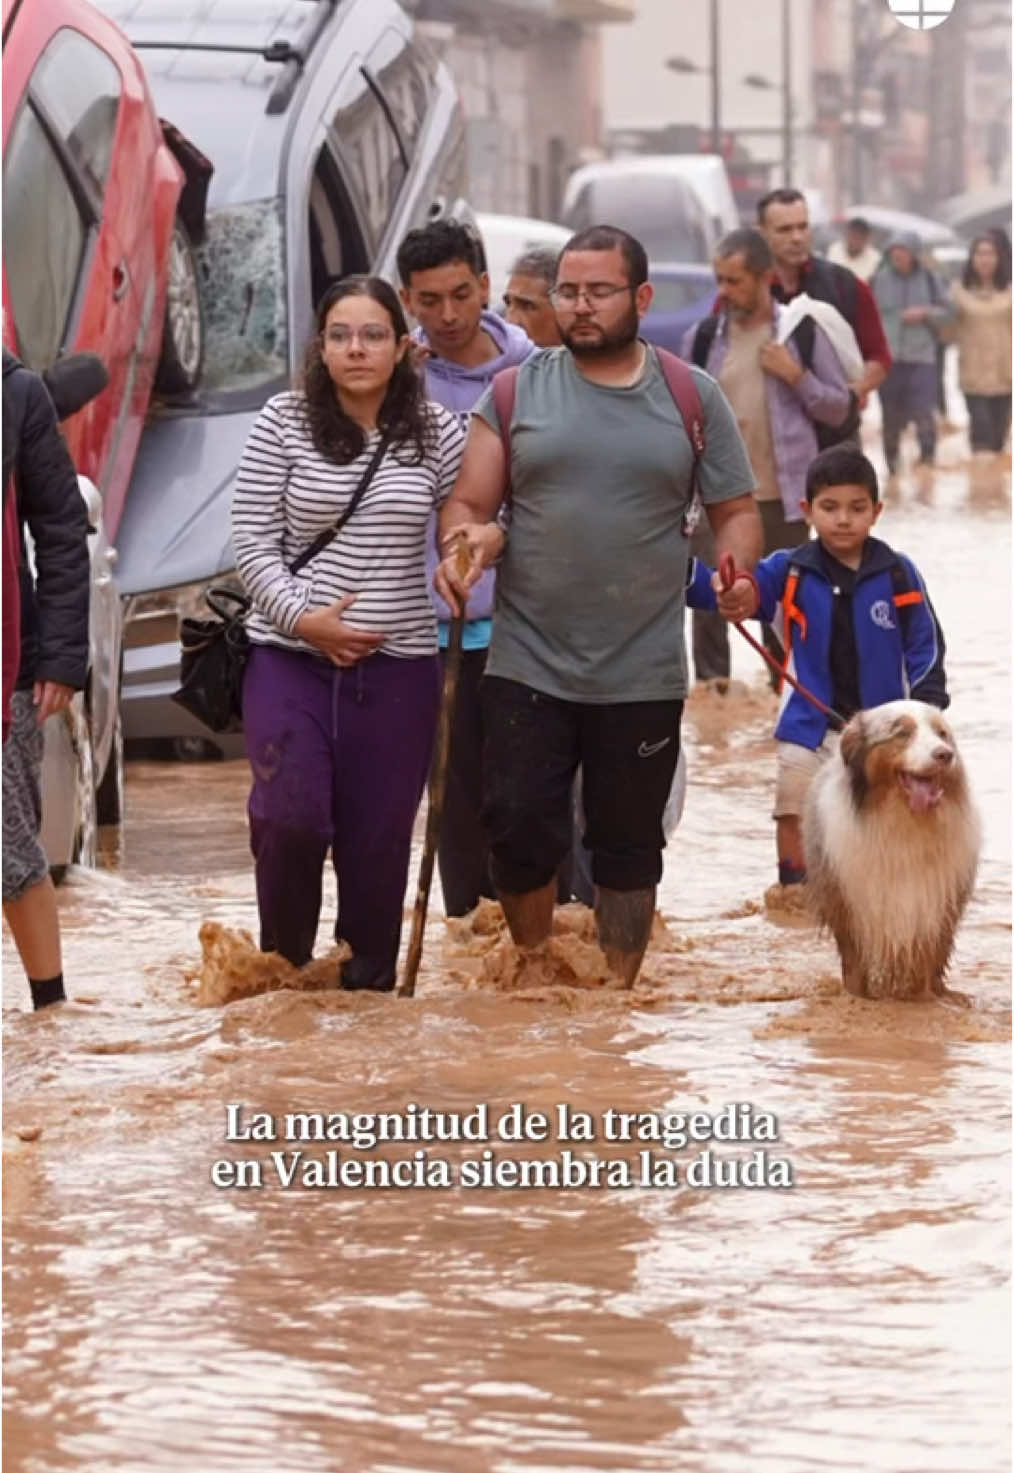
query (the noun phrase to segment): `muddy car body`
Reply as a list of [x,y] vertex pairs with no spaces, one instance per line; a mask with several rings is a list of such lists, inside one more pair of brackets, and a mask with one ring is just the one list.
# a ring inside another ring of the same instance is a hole
[[101,0],[143,56],[160,114],[181,130],[212,163],[204,239],[198,251],[206,330],[204,369],[190,400],[156,405],[142,439],[119,543],[118,579],[128,599],[123,706],[127,738],[205,739],[209,734],[168,697],[178,683],[178,619],[202,606],[205,587],[233,571],[229,516],[234,476],[247,436],[267,398],[290,385],[313,327],[313,307],[331,278],[369,269],[394,279],[396,247],[407,230],[460,207],[465,161],[463,123],[448,70],[420,49],[412,23],[394,0],[291,0],[252,0],[241,10],[216,0],[186,0],[173,10],[144,0]]

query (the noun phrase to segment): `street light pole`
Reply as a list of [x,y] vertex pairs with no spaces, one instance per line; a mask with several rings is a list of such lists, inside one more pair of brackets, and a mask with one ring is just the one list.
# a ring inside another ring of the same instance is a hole
[[862,145],[859,118],[861,89],[862,45],[859,0],[851,0],[852,58],[851,152],[851,188],[853,203],[863,200],[862,161]]
[[710,0],[710,48],[712,152],[721,153],[720,57],[719,12],[719,0]]
[[790,187],[792,183],[793,167],[792,107],[791,89],[792,85],[791,66],[792,51],[791,36],[791,0],[782,0],[782,53],[783,113],[782,117],[784,186]]

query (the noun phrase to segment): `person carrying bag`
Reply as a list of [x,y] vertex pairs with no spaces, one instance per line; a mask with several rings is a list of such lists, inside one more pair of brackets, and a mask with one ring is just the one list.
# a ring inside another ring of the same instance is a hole
[[[242,731],[242,685],[251,644],[244,625],[251,606],[251,598],[225,585],[210,588],[205,599],[215,618],[203,620],[188,618],[181,621],[181,685],[171,698],[213,732],[233,734]],[[370,484],[391,440],[386,434],[379,441],[353,497],[332,528],[321,534],[288,568],[294,576],[333,540],[351,517]]]
[[410,356],[407,325],[395,292],[379,278],[356,276],[332,284],[317,309],[317,334],[308,347],[302,389],[274,396],[262,410],[241,459],[232,509],[232,539],[238,570],[251,605],[243,624],[250,646],[242,682],[242,717],[253,780],[248,809],[263,951],[276,950],[298,967],[311,959],[319,921],[324,863],[330,850],[339,889],[335,940],[348,942],[354,957],[341,968],[342,987],[390,990],[394,986],[412,829],[430,763],[440,692],[436,619],[426,582],[426,541],[432,513],[451,492],[465,440],[455,415],[428,402]]

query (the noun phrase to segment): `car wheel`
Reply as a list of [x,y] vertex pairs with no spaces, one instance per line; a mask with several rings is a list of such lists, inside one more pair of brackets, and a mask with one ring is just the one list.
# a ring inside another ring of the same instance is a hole
[[191,393],[199,382],[204,352],[204,323],[197,265],[193,247],[183,222],[177,217],[174,222],[169,251],[167,297],[161,354],[155,381],[156,391],[166,395]]
[[96,819],[99,826],[122,824],[125,812],[124,767],[124,745],[121,713],[117,706],[112,744],[106,769],[96,791]]

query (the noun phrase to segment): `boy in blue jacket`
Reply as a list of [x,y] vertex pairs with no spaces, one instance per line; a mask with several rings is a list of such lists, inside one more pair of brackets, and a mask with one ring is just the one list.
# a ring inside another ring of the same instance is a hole
[[[717,591],[717,610],[732,622],[754,616],[775,626],[786,652],[785,667],[807,690],[847,721],[858,711],[901,698],[917,699],[944,710],[949,703],[944,668],[945,641],[921,576],[912,561],[870,534],[882,511],[875,468],[862,453],[838,445],[819,454],[808,467],[802,510],[816,537],[799,548],[777,551],[756,566],[753,580],[740,573],[730,590]],[[779,881],[784,887],[806,881],[800,817],[808,788],[820,764],[837,749],[837,734],[829,731],[829,718],[785,682],[775,735],[777,746],[775,817]]]

